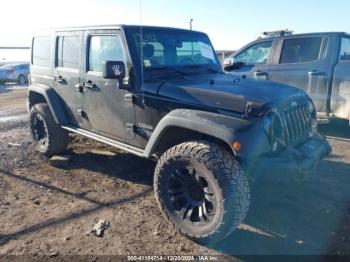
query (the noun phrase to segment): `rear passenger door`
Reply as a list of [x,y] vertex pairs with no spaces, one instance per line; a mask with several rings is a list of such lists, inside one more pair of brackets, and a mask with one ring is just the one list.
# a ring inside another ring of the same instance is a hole
[[330,86],[330,81],[332,77],[332,65],[329,58],[330,52],[326,53],[330,43],[328,37],[318,36],[311,36],[309,37],[294,37],[280,40],[277,49],[275,59],[266,69],[266,73],[268,74],[268,79],[274,81],[290,85],[306,91],[312,98],[318,112],[328,112],[328,106],[327,102]]
[[56,35],[56,48],[55,52],[56,56],[54,73],[55,89],[57,93],[61,96],[65,106],[65,110],[69,118],[69,124],[76,126],[81,126],[84,120],[81,115],[82,103],[82,95],[79,91],[78,87],[81,80],[81,56],[82,32],[58,32]]
[[102,75],[102,61],[123,61],[125,65],[129,64],[123,36],[120,30],[93,30],[86,32],[85,41],[86,53],[85,51],[86,60],[84,74],[84,80],[83,105],[85,116],[87,123],[86,128],[94,132],[119,141],[126,142],[134,138],[133,128],[135,119],[134,107],[131,99],[132,94],[127,90],[123,89],[119,84],[118,79],[104,79]]

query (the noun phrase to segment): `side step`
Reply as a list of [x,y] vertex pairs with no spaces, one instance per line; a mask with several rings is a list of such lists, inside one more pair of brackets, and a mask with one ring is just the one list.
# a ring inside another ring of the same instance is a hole
[[70,132],[76,133],[78,134],[92,139],[109,145],[116,148],[129,152],[138,156],[145,157],[144,152],[142,149],[135,147],[129,145],[109,138],[105,137],[83,129],[70,126],[62,126],[62,128],[67,130]]

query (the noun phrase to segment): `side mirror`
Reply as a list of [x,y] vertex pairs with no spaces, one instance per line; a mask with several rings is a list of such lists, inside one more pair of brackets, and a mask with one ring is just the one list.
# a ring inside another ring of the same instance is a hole
[[224,70],[229,71],[235,70],[239,69],[244,66],[244,63],[236,60],[237,59],[233,57],[233,58],[228,59],[225,63],[224,61]]
[[230,57],[232,58],[226,58],[223,62],[223,66],[226,67],[232,65],[234,62],[234,58]]
[[126,70],[124,62],[120,61],[103,61],[102,64],[102,68],[103,78],[106,79],[117,79],[121,81],[124,79]]

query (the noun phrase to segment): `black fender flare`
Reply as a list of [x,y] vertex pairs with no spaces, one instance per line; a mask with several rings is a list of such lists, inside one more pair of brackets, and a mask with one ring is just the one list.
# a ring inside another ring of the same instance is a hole
[[[217,113],[186,109],[177,109],[172,111],[162,118],[156,127],[149,140],[146,146],[144,154],[147,158],[153,155],[161,138],[169,128],[176,127],[184,128],[214,137],[224,142],[232,149],[233,153],[237,156],[247,155],[248,151],[250,150],[251,146],[255,147],[254,143],[259,138],[259,146],[254,153],[260,154],[261,148],[265,151],[268,144],[268,140],[264,132],[249,121],[245,119]],[[240,141],[244,147],[242,151],[236,153],[231,144],[235,141]]]
[[64,125],[68,123],[67,118],[62,105],[62,100],[55,90],[51,87],[46,85],[39,84],[37,85],[33,85],[29,86],[28,90],[29,110],[34,104],[32,100],[31,102],[31,93],[35,93],[40,95],[44,97],[50,109],[57,124],[62,125]]

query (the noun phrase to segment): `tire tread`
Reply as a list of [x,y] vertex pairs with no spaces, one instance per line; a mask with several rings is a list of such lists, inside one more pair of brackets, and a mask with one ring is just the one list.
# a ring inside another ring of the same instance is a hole
[[[248,212],[250,201],[250,195],[249,186],[243,170],[233,156],[224,149],[213,143],[205,141],[194,141],[180,144],[173,147],[164,153],[159,160],[155,169],[154,185],[156,200],[164,217],[171,223],[173,227],[187,237],[200,242],[214,241],[222,239],[233,232],[244,219]],[[223,217],[220,223],[213,231],[205,235],[196,235],[185,232],[173,222],[170,219],[165,209],[165,205],[160,197],[160,189],[159,178],[162,173],[162,167],[171,159],[184,157],[182,156],[193,157],[199,162],[203,163],[208,170],[215,170],[214,174],[214,178],[220,186],[223,197],[222,201],[224,208]]]

